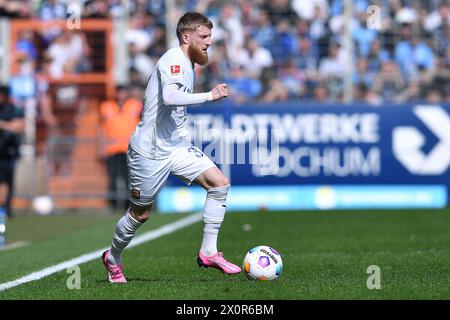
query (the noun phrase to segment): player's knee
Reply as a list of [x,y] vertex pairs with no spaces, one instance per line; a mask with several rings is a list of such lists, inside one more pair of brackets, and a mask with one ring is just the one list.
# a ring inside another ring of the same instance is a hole
[[229,179],[227,177],[223,176],[219,178],[218,178],[212,183],[212,187],[214,188],[229,187],[230,183]]
[[230,184],[230,180],[226,177],[225,176],[221,179],[220,184],[220,186],[225,187],[223,186],[228,186],[229,189]]
[[146,222],[149,219],[153,204],[152,204],[148,206],[138,206],[134,204],[132,204],[130,208],[130,215],[136,220],[142,223]]

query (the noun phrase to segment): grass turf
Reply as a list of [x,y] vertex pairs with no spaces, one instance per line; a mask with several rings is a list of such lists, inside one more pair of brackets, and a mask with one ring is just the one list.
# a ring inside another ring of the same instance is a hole
[[[259,300],[270,299],[450,299],[450,209],[437,210],[397,211],[283,212],[229,213],[224,222],[219,240],[220,248],[231,261],[240,264],[247,250],[257,245],[271,245],[282,254],[284,264],[283,273],[276,282],[255,282],[247,280],[244,275],[227,276],[214,269],[199,269],[195,261],[201,238],[202,224],[198,223],[178,231],[126,251],[123,260],[126,275],[129,281],[128,285],[112,285],[107,282],[100,259],[81,265],[81,289],[68,289],[66,283],[70,274],[63,272],[1,292],[0,299],[227,299]],[[47,225],[54,223],[54,229],[66,231],[53,233],[50,237],[39,236],[36,241],[24,247],[0,252],[0,283],[12,280],[29,273],[107,246],[110,242],[118,216],[73,215],[66,217],[47,217],[40,219],[30,219],[32,229],[42,228],[44,235]],[[138,234],[179,219],[185,215],[155,215],[139,230]],[[381,290],[369,290],[366,283],[369,276],[367,269],[372,264],[381,268]],[[26,230],[27,218],[21,218],[22,230]],[[68,224],[77,225],[72,230]],[[21,240],[20,235],[15,235],[15,239]]]

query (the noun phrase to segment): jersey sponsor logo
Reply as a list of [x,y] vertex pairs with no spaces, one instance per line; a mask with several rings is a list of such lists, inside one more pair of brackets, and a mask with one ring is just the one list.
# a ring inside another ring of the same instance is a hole
[[181,66],[179,65],[171,65],[170,67],[171,71],[171,75],[176,75],[180,74],[181,70]]

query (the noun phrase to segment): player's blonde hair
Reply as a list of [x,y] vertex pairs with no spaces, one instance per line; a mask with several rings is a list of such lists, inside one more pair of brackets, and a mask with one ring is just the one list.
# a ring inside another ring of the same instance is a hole
[[182,38],[182,33],[189,31],[192,32],[194,31],[201,25],[205,26],[212,30],[213,24],[209,18],[200,13],[194,12],[188,12],[182,16],[179,20],[177,26],[176,33],[177,31],[177,36],[181,44]]

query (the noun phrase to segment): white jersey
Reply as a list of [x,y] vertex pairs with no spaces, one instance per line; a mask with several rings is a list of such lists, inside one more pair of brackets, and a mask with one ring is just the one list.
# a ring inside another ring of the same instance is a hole
[[193,65],[189,58],[185,54],[180,47],[176,47],[169,50],[159,59],[151,75],[145,92],[144,107],[141,120],[130,140],[131,147],[138,153],[145,157],[152,159],[164,159],[168,157],[174,149],[184,146],[190,145],[190,137],[185,124],[187,117],[187,106],[168,106],[163,103],[162,92],[164,87],[173,84],[177,84],[181,91],[192,93],[194,87],[195,75]]

